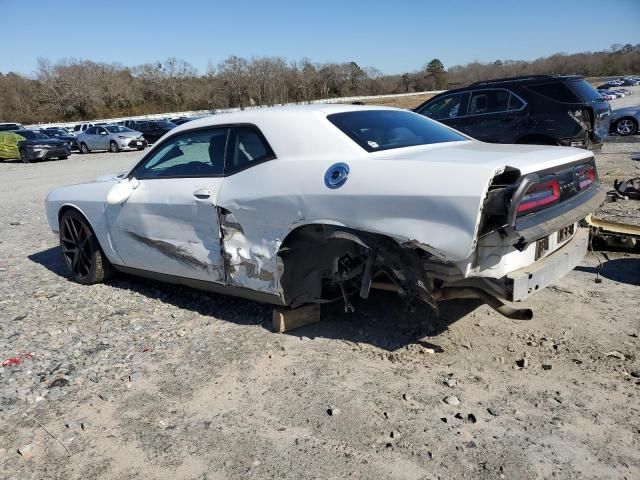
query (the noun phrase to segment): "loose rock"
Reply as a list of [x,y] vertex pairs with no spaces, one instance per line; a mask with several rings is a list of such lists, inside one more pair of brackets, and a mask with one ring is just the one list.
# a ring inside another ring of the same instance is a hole
[[446,404],[454,406],[460,405],[461,402],[460,401],[457,396],[449,396],[443,399],[443,400]]

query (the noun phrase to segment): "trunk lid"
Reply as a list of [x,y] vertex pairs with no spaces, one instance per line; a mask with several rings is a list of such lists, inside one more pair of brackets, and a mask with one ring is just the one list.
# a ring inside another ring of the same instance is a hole
[[373,157],[383,159],[428,162],[438,164],[459,165],[463,174],[465,165],[474,166],[485,166],[498,174],[507,167],[517,168],[524,175],[540,171],[553,169],[566,164],[577,162],[581,160],[588,161],[594,157],[591,151],[575,148],[538,145],[516,145],[492,144],[476,141],[460,142],[418,146],[373,153]]

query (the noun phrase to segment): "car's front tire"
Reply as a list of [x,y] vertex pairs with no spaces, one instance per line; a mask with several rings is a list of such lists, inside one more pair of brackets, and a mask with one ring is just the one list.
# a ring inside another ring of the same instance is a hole
[[59,227],[60,243],[65,263],[71,274],[71,279],[80,284],[89,285],[103,282],[111,276],[113,268],[102,251],[93,231],[87,221],[77,210],[69,209],[61,216]]
[[616,121],[615,126],[615,131],[618,135],[623,136],[629,136],[635,134],[638,130],[638,122],[634,118],[630,117],[624,117]]
[[61,160],[65,160],[69,158],[68,156],[62,156],[58,158]]
[[90,153],[90,151],[88,147],[85,143],[81,143],[80,148],[81,153],[86,154]]
[[120,150],[116,142],[115,141],[111,141],[109,151],[112,153],[118,153]]
[[30,159],[25,149],[20,149],[19,153],[20,155],[20,160],[24,163],[30,163]]

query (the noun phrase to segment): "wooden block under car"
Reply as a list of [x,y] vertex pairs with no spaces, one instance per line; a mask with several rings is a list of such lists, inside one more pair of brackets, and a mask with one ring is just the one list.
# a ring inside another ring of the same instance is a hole
[[314,304],[293,309],[282,307],[275,307],[273,310],[273,331],[280,333],[284,333],[303,326],[319,322],[321,319],[321,304]]

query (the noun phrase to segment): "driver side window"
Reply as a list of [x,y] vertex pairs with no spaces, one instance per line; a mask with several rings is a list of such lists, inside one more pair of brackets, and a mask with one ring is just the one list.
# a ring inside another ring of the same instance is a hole
[[188,132],[172,137],[135,169],[134,176],[139,179],[167,178],[178,177],[207,177],[224,175],[224,160],[229,128],[219,128]]

